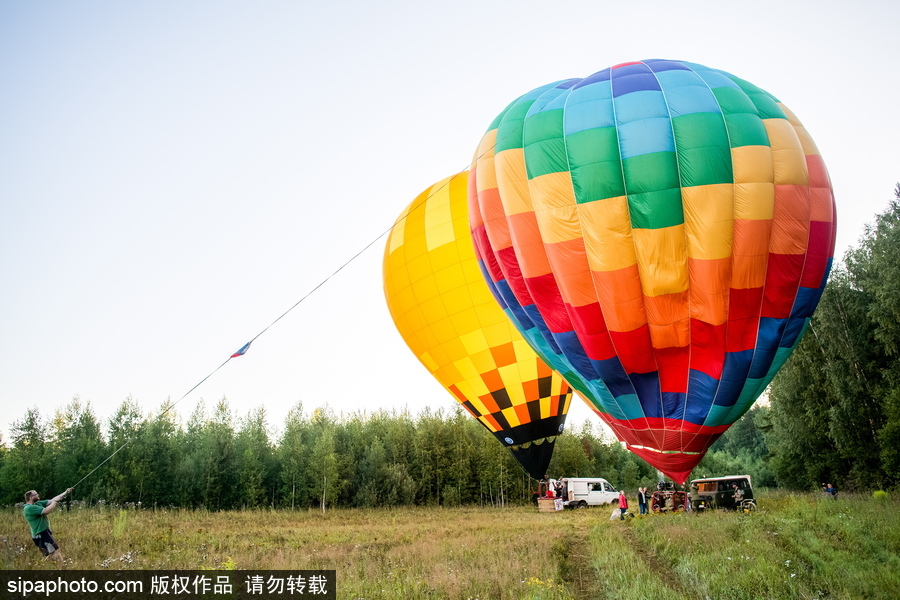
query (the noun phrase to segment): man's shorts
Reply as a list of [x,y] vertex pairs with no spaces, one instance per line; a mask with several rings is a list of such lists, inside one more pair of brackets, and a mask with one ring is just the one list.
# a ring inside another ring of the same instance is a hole
[[32,538],[33,541],[40,550],[44,556],[48,556],[52,553],[59,549],[59,545],[53,537],[52,532],[49,528],[40,533],[37,537]]

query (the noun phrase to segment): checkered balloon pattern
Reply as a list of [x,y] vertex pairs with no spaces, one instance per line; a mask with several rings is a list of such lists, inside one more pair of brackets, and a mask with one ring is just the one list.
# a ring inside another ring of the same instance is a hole
[[432,185],[410,203],[397,220],[388,237],[384,258],[384,288],[389,309],[398,331],[424,367],[476,418],[506,447],[533,477],[541,480],[545,475],[557,437],[562,431],[573,393],[570,386],[537,355],[497,304],[479,269],[469,228],[467,194],[469,172],[464,172]]

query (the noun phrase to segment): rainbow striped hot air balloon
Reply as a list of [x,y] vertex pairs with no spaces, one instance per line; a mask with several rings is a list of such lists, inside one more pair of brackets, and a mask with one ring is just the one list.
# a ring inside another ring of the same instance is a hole
[[469,192],[472,234],[489,283],[512,319],[539,354],[591,403],[596,412],[631,450],[674,479],[683,482],[717,437],[749,409],[797,344],[822,293],[832,261],[835,231],[835,204],[826,168],[810,136],[794,115],[772,95],[728,73],[691,63],[669,60],[649,60],[613,66],[588,77],[548,84],[517,99],[490,126],[475,154]]
[[544,479],[557,437],[562,431],[571,400],[572,390],[563,378],[538,357],[498,306],[479,269],[468,225],[467,202],[468,173],[464,172],[432,185],[409,204],[392,228],[385,250],[383,273],[386,299],[395,325],[416,357],[449,392],[502,443],[535,479]]

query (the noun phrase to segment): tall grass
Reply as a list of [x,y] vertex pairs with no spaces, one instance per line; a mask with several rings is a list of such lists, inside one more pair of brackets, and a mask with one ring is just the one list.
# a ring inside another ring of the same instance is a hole
[[[558,577],[558,559],[550,551],[554,544],[565,544],[566,521],[539,513],[536,509],[427,508],[411,509],[334,510],[329,512],[253,511],[212,512],[175,510],[121,511],[108,509],[88,509],[52,514],[53,529],[66,557],[66,568],[89,569],[336,569],[338,576],[340,598],[570,598]],[[0,511],[0,543],[3,569],[49,569],[55,566],[42,558],[31,542],[20,510]]]
[[[84,509],[52,514],[53,529],[65,552],[67,569],[335,569],[338,574],[338,598],[393,599],[532,599],[553,600],[589,598],[644,599],[816,599],[896,598],[900,583],[900,506],[896,500],[876,501],[868,497],[842,496],[837,502],[815,496],[771,493],[760,498],[761,512],[749,515],[721,512],[640,517],[625,522],[609,521],[607,508],[541,514],[531,507],[493,508],[427,508],[315,511],[238,511],[215,513],[203,511]],[[54,569],[31,544],[21,510],[0,510],[0,566],[5,569]]]
[[815,495],[769,494],[761,499],[762,511],[748,515],[725,512],[714,512],[702,515],[676,515],[666,520],[657,518],[636,522],[631,530],[641,556],[656,555],[662,563],[662,571],[675,574],[681,587],[693,597],[720,599],[820,599],[897,598],[900,585],[900,507],[896,501],[882,506],[861,495],[834,501]]

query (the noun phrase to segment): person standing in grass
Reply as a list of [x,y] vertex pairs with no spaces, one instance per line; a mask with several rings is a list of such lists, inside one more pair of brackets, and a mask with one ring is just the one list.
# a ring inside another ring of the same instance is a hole
[[648,513],[647,488],[643,487],[639,487],[638,492],[639,514],[644,515]]
[[628,502],[624,491],[620,491],[619,500],[620,520],[624,520],[627,512],[628,506]]
[[733,484],[733,496],[734,508],[737,509],[741,508],[741,505],[744,499],[744,491],[737,484]]
[[59,502],[67,495],[72,492],[74,488],[69,488],[64,492],[50,500],[41,500],[37,491],[31,490],[25,493],[24,517],[30,528],[32,539],[43,555],[57,561],[63,559],[59,545],[53,537],[49,522],[48,514],[54,510]]

